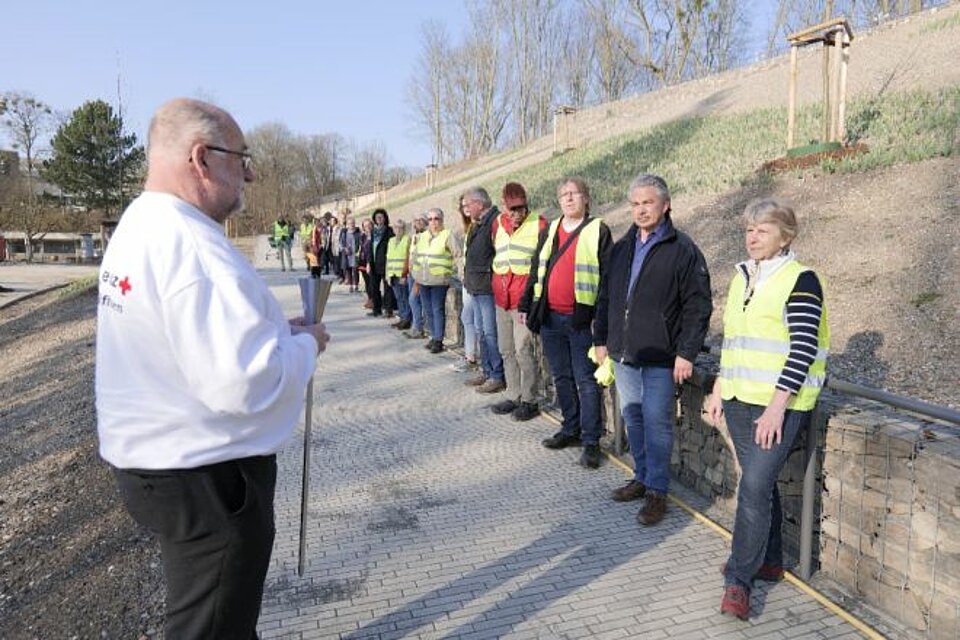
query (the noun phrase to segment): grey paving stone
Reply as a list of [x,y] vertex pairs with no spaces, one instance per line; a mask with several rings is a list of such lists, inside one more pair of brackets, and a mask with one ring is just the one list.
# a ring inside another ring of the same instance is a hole
[[[575,464],[580,450],[548,451],[538,443],[558,428],[545,417],[521,424],[490,414],[491,399],[470,391],[448,367],[453,355],[429,355],[418,341],[405,340],[380,321],[364,317],[357,298],[338,289],[332,293],[325,318],[333,339],[317,366],[314,389],[311,481],[305,577],[296,576],[299,525],[302,430],[278,454],[275,551],[267,581],[260,627],[263,637],[316,639],[543,638],[787,637],[786,631],[857,636],[855,630],[786,582],[753,594],[761,614],[746,624],[718,615],[722,583],[717,568],[727,558],[728,543],[673,504],[662,524],[646,529],[634,521],[638,506],[611,502],[608,492],[625,482],[625,475],[612,463],[590,472]],[[298,315],[299,297],[292,280],[272,287],[290,315]]]

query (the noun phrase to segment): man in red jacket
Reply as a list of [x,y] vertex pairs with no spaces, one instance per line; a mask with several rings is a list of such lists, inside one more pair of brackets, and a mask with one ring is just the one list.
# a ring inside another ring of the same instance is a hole
[[496,305],[498,345],[503,362],[507,388],[514,396],[492,406],[495,414],[511,414],[514,420],[527,421],[541,413],[537,402],[537,392],[539,380],[539,365],[535,352],[536,337],[526,326],[525,318],[518,310],[518,304],[526,288],[532,261],[540,236],[547,228],[547,222],[542,216],[530,214],[524,186],[511,181],[504,186],[502,194],[502,213],[492,222],[491,231],[495,252],[493,263],[492,287]]

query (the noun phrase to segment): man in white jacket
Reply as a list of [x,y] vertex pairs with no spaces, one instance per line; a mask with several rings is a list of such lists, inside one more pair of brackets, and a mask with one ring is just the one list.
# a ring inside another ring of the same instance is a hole
[[256,179],[241,129],[228,113],[212,105],[191,99],[175,99],[158,108],[149,129],[146,191],[127,207],[104,256],[100,273],[96,371],[96,398],[100,454],[113,468],[124,503],[135,520],[152,531],[160,541],[167,590],[165,638],[254,638],[274,534],[275,453],[295,428],[306,385],[329,338],[323,325],[285,319],[278,302],[248,261],[226,239],[221,224],[242,208],[245,184]]

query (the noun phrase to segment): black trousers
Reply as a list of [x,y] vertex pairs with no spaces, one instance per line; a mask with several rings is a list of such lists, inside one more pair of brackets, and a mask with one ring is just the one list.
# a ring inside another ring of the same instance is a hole
[[233,460],[194,469],[156,471],[152,470],[114,469],[123,502],[133,518],[156,535],[160,542],[167,592],[165,638],[255,640],[265,579],[275,534],[273,505],[276,480],[276,458],[272,455]]
[[378,314],[384,311],[391,312],[396,311],[397,306],[395,296],[390,285],[386,280],[385,275],[380,273],[371,273],[370,295],[373,302],[373,312]]

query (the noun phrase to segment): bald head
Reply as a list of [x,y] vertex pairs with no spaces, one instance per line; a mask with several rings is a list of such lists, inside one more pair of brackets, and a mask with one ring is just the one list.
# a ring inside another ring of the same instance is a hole
[[146,190],[172,194],[200,209],[219,222],[242,209],[244,185],[255,178],[246,149],[243,133],[233,118],[224,110],[211,104],[188,98],[176,98],[162,105],[156,112],[151,122],[148,134],[148,170]]
[[194,143],[221,144],[224,137],[240,129],[231,116],[224,110],[211,104],[188,98],[176,98],[162,105],[156,112],[151,122],[148,134],[148,156],[150,164],[161,162],[168,157],[186,157]]

